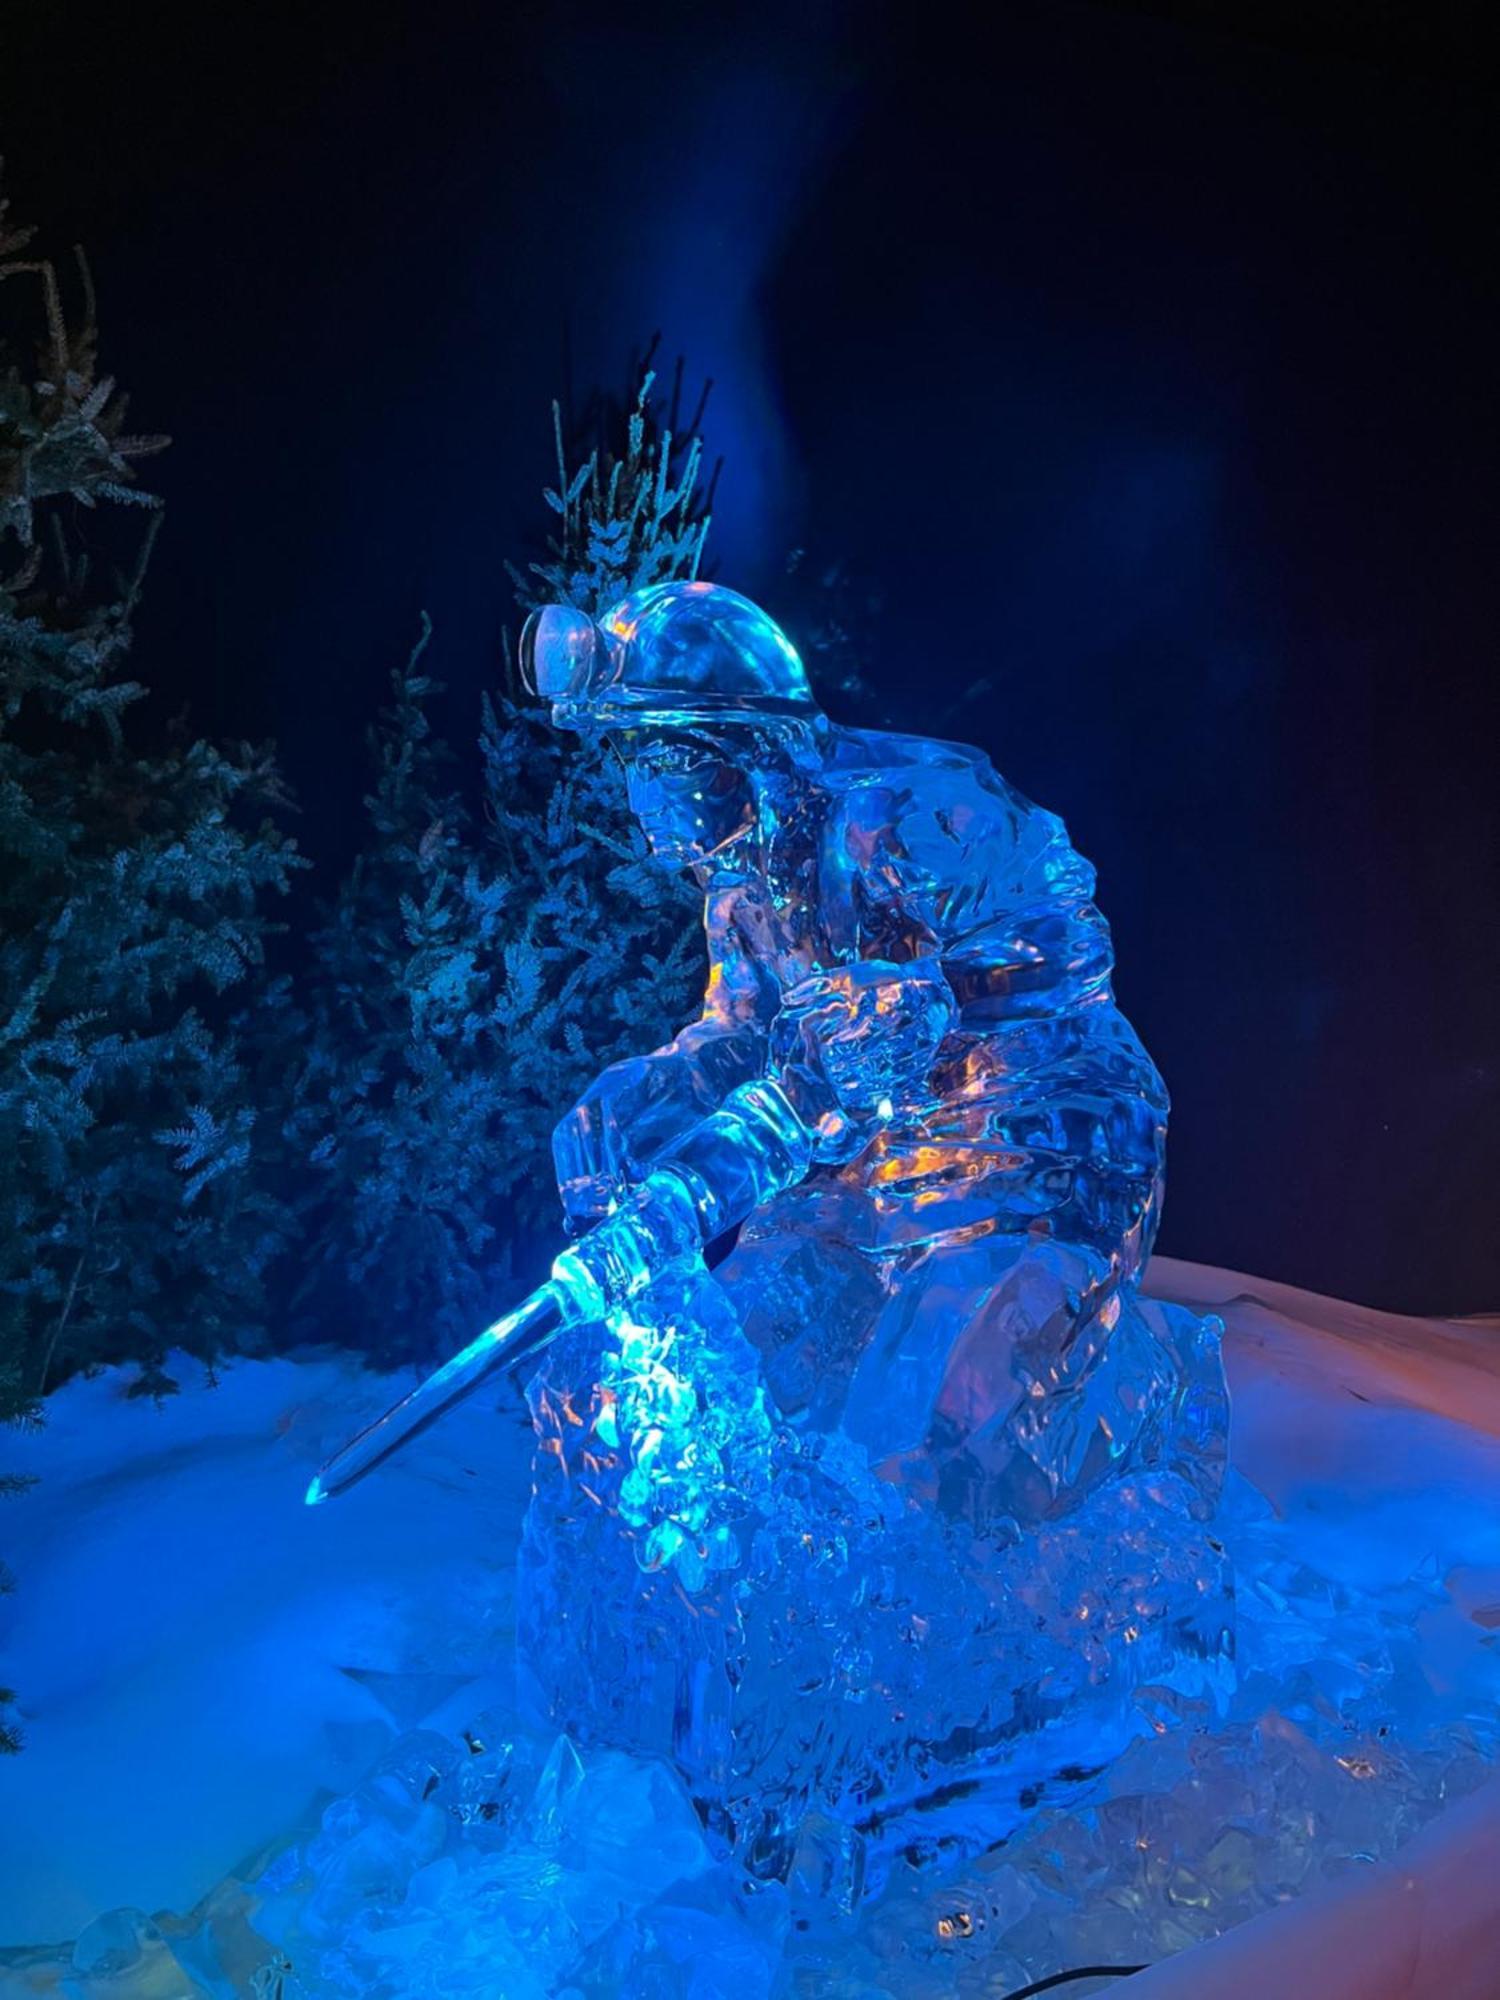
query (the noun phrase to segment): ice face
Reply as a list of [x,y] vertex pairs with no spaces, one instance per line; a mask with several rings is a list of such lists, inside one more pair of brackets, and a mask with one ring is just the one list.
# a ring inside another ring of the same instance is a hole
[[699,865],[747,835],[755,819],[755,794],[747,773],[710,739],[688,733],[635,730],[612,739],[626,764],[629,801],[655,855],[667,863]]
[[[608,1211],[664,1163],[690,1158],[695,1124],[758,1075],[772,1079],[818,1141],[811,1171],[768,1183],[712,1273],[695,1253],[559,1346],[532,1386],[538,1473],[521,1569],[522,1652],[535,1706],[574,1737],[670,1758],[721,1845],[759,1877],[867,1885],[911,1842],[1000,1839],[1036,1805],[1095,1775],[1141,1728],[1143,1687],[1218,1700],[1231,1678],[1230,1579],[1211,1530],[1228,1420],[1214,1323],[1138,1301],[1135,1287],[1159,1221],[1168,1104],[1159,1075],[1112,997],[1110,931],[1093,901],[1094,877],[1057,818],[1016,794],[977,751],[915,737],[835,728],[808,710],[784,635],[746,600],[698,586],[643,593],[600,623],[610,642],[578,699],[631,714],[619,741],[636,805],[659,854],[700,865],[711,973],[701,1018],[665,1048],[607,1070],[558,1129],[559,1184],[575,1218]],[[859,995],[906,1033],[848,1035],[848,1011]]]

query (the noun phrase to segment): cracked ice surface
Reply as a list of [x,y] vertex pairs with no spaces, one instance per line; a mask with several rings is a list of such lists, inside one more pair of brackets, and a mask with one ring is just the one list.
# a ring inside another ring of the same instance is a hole
[[[615,1995],[980,1996],[1083,1961],[1155,1959],[1392,1851],[1446,1802],[1473,1788],[1495,1755],[1500,1607],[1500,1373],[1495,1330],[1389,1318],[1160,1259],[1151,1276],[1166,1295],[1224,1314],[1237,1429],[1222,1524],[1238,1574],[1239,1688],[1224,1719],[1183,1695],[1137,1703],[1146,1731],[1091,1785],[1039,1810],[1004,1845],[947,1865],[893,1867],[880,1891],[856,1904],[860,1846],[828,1818],[807,1822],[786,1880],[749,1892],[717,1858],[679,1781],[664,1766],[520,1725],[506,1672],[512,1549],[521,1515],[519,1415],[483,1409],[342,1504],[309,1517],[296,1500],[302,1471],[389,1389],[336,1362],[246,1364],[158,1411],[118,1403],[120,1377],[72,1385],[55,1401],[51,1430],[14,1448],[47,1482],[7,1513],[8,1550],[23,1587],[7,1605],[0,1649],[26,1700],[27,1754],[0,1767],[0,1937],[37,1945],[0,1965],[0,1995],[155,2000],[182,1995]],[[123,1906],[192,1912],[154,1923]]]

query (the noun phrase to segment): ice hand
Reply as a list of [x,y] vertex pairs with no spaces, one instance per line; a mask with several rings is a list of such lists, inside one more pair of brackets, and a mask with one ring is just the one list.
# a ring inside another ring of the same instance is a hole
[[818,1139],[819,1158],[836,1161],[853,1157],[902,1104],[920,1096],[942,1041],[957,1019],[957,1006],[936,960],[915,960],[903,965],[871,960],[812,975],[787,992],[771,1033],[771,1071]]
[[576,1232],[611,1212],[649,1172],[656,1157],[724,1100],[732,1088],[765,1071],[765,1037],[759,1028],[702,1022],[689,1026],[665,1048],[607,1066],[553,1132],[555,1175],[569,1224]]
[[568,1225],[574,1231],[588,1227],[617,1207],[629,1189],[628,1153],[611,1092],[601,1087],[610,1073],[606,1072],[555,1126],[552,1143],[556,1180]]

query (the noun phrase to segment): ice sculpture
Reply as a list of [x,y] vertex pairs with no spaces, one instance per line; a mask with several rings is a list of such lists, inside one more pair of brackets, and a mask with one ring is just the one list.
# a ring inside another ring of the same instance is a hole
[[[764,611],[723,587],[677,582],[636,593],[599,620],[549,606],[527,628],[527,670],[561,726],[606,736],[625,762],[631,802],[655,854],[702,882],[711,970],[702,1016],[664,1049],[608,1068],[559,1126],[554,1147],[563,1205],[586,1247],[674,1185],[697,1213],[560,1338],[531,1386],[538,1468],[520,1568],[522,1655],[537,1706],[576,1736],[671,1757],[717,1836],[755,1874],[787,1878],[849,1905],[889,1857],[1001,1838],[1036,1801],[1094,1772],[1135,1733],[1164,1725],[1182,1696],[1223,1692],[1230,1672],[1229,1581],[1211,1526],[1228,1425],[1215,1323],[1135,1296],[1160,1213],[1167,1100],[1159,1075],[1112,998],[1110,933],[1093,901],[1094,877],[1055,816],[1025,802],[974,749],[831,724],[816,706],[795,648]],[[732,1120],[771,1105],[796,1139],[770,1175]],[[724,1238],[716,1221],[740,1222],[732,1248],[712,1270],[696,1246]]]
[[1227,1427],[1215,1323],[1134,1295],[1158,1220],[1167,1102],[1159,1077],[1112,1000],[1110,936],[1059,820],[1022,800],[972,749],[834,725],[817,710],[794,647],[757,606],[713,585],[671,583],[629,597],[598,624],[562,605],[538,613],[524,639],[528,670],[561,725],[606,736],[626,761],[631,801],[658,856],[694,871],[704,888],[711,971],[703,1015],[663,1050],[609,1068],[557,1129],[558,1182],[576,1238],[544,1285],[325,1467],[310,1500],[348,1484],[497,1365],[554,1350],[531,1386],[538,1470],[519,1571],[524,1664],[537,1710],[579,1738],[672,1758],[716,1837],[750,1869],[851,1905],[890,1859],[1002,1838],[1038,1800],[1096,1773],[1127,1740],[1229,1682],[1229,1581],[1212,1518]]

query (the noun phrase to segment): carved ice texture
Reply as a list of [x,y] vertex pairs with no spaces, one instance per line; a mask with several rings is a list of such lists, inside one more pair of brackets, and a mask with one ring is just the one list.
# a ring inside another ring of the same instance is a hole
[[1221,1699],[1231,1682],[1231,1589],[1212,1526],[1228,1432],[1216,1323],[1135,1295],[1159,1220],[1168,1102],[1159,1074],[1111,995],[1111,935],[1094,901],[1094,876],[1056,816],[1024,800],[976,750],[920,737],[834,726],[818,710],[791,642],[757,606],[717,585],[669,583],[629,597],[597,624],[561,606],[540,613],[527,634],[528,669],[562,725],[606,736],[625,761],[632,805],[657,856],[701,881],[711,970],[702,1015],[665,1048],[607,1069],[557,1129],[560,1194],[575,1231],[630,1208],[664,1172],[678,1180],[704,1121],[750,1088],[791,1107],[808,1141],[801,1165],[764,1180],[717,1263],[686,1246],[593,1323],[566,1331],[531,1384],[537,1467],[520,1568],[521,1657],[533,1704],[576,1739],[670,1759],[718,1842],[747,1868],[850,1907],[883,1876],[891,1857],[981,1847],[1084,1780],[1188,1697]]

